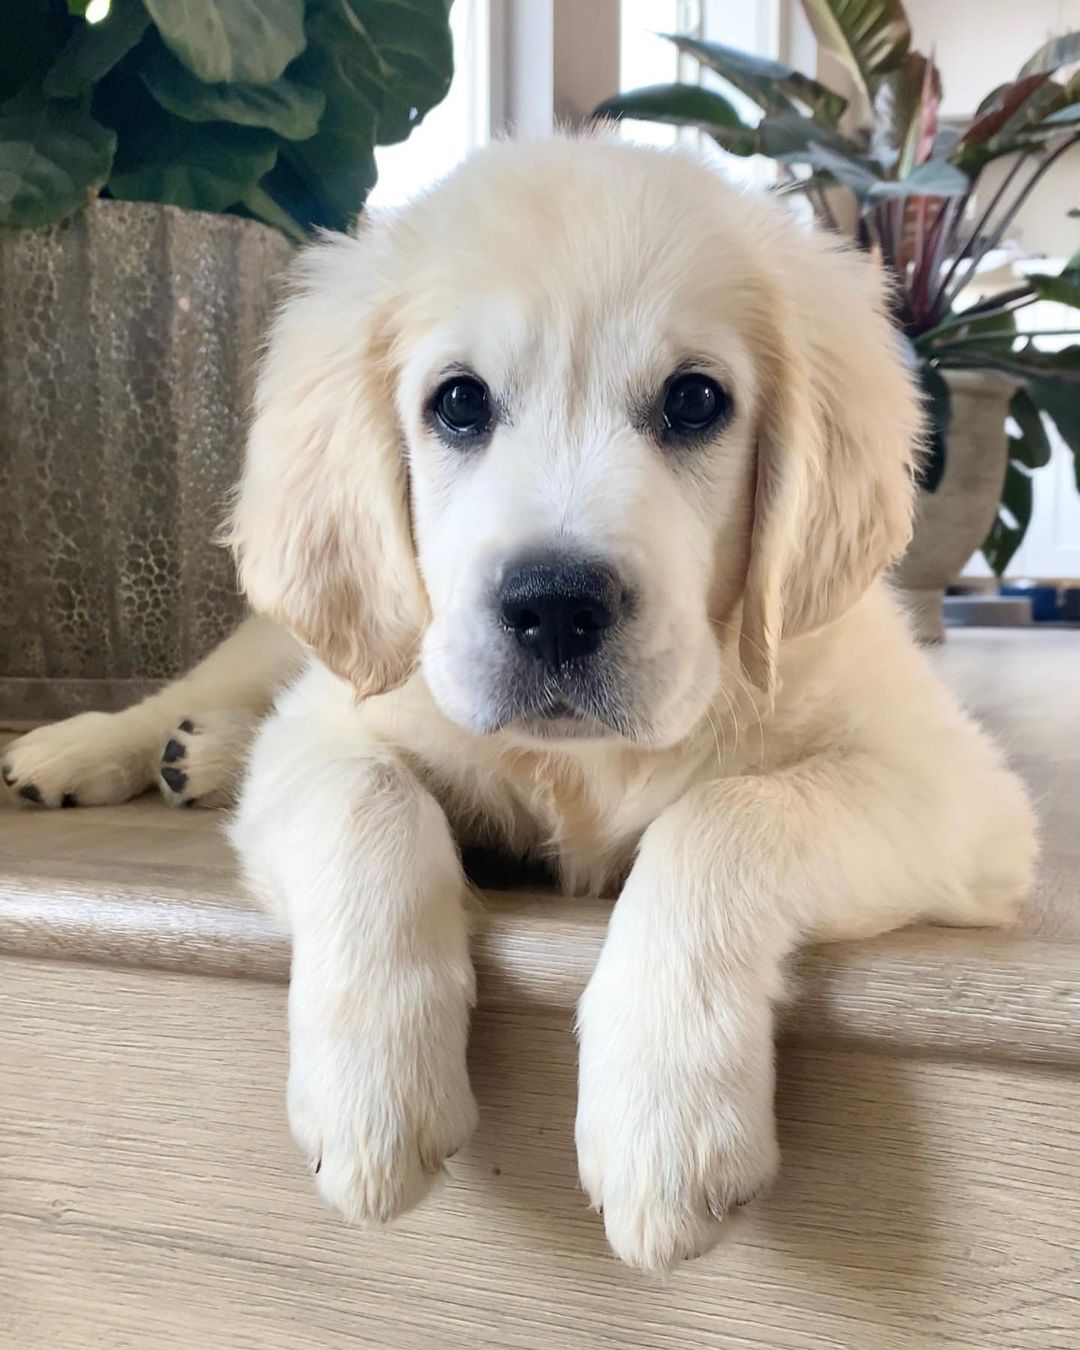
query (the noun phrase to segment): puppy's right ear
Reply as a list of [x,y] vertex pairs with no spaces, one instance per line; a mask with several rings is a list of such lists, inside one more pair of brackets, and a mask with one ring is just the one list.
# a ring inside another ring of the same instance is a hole
[[403,442],[395,411],[383,227],[374,224],[359,238],[335,236],[305,249],[295,264],[290,292],[273,325],[257,385],[254,420],[228,533],[243,587],[254,610],[271,616],[309,645],[324,663],[366,695],[392,688],[406,679],[415,662],[428,609],[412,546]]

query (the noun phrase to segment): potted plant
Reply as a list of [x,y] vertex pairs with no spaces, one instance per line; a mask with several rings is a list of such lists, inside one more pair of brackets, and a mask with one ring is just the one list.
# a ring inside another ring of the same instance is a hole
[[4,22],[19,38],[0,49],[0,532],[0,714],[36,718],[123,705],[157,681],[173,678],[227,633],[241,610],[230,561],[211,539],[238,466],[249,394],[249,366],[292,246],[319,228],[348,229],[375,180],[374,146],[402,140],[449,88],[453,62],[446,0],[201,0],[7,0]]
[[[896,578],[909,591],[917,630],[927,640],[941,637],[941,595],[979,544],[994,571],[1000,576],[1024,537],[1032,507],[1031,473],[1051,456],[1043,419],[1051,420],[1077,458],[1077,484],[1080,489],[1080,344],[1049,352],[1036,343],[1048,330],[1017,331],[1016,314],[1039,299],[1080,306],[1080,254],[1057,276],[1031,276],[1021,284],[964,308],[964,292],[985,257],[999,245],[1034,186],[1080,138],[1080,74],[1057,77],[1080,58],[1080,32],[1046,42],[1020,69],[1014,80],[989,92],[966,127],[948,127],[940,122],[941,80],[933,59],[911,49],[911,30],[900,0],[800,0],[819,41],[842,61],[855,92],[852,100],[783,64],[692,37],[670,36],[680,51],[694,57],[758,113],[747,121],[718,89],[672,83],[640,89],[606,100],[596,116],[636,118],[698,128],[731,154],[763,154],[777,161],[791,191],[805,194],[821,224],[837,229],[837,193],[851,200],[857,240],[891,273],[891,306],[923,388],[930,424],[915,538]],[[1004,156],[1011,161],[1000,187],[988,192],[982,175],[988,164]]]

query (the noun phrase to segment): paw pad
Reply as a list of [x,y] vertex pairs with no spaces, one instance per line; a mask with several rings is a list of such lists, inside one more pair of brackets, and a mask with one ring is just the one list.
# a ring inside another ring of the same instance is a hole
[[179,794],[183,791],[187,783],[187,776],[184,771],[165,763],[160,771],[161,778],[172,791]]

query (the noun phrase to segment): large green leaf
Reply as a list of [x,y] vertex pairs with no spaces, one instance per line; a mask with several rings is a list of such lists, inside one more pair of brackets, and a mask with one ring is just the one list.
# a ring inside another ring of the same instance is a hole
[[1030,469],[1043,467],[1050,461],[1051,447],[1039,409],[1027,388],[1021,387],[1014,394],[1010,404],[1010,415],[1017,424],[1018,434],[1010,433],[1011,456]]
[[116,136],[76,103],[47,101],[22,95],[0,106],[0,226],[36,226],[60,220],[84,205],[108,179],[116,144]]
[[1034,74],[1053,72],[1061,67],[1080,60],[1080,31],[1070,33],[1049,40],[1032,55],[1019,71],[1017,79]]
[[268,83],[280,78],[286,66],[305,48],[303,0],[176,0],[144,0],[164,42],[199,79],[209,83],[229,82]]
[[340,0],[347,8],[352,26],[362,29],[377,56],[378,144],[387,146],[404,140],[429,110],[441,101],[449,89],[453,71],[453,45],[447,17],[449,6],[445,0]]
[[911,33],[901,0],[801,0],[804,12],[819,42],[841,59],[871,103],[878,79],[899,64],[910,47]]
[[966,192],[971,184],[968,176],[956,166],[943,160],[931,160],[916,167],[903,179],[877,182],[870,190],[869,195],[874,198],[894,199],[911,196],[944,197],[959,196]]
[[107,16],[96,24],[80,21],[44,79],[43,90],[50,97],[75,97],[91,90],[139,41],[150,24],[150,19],[140,0],[113,0]]
[[157,102],[168,111],[186,120],[196,122],[219,121],[271,130],[287,139],[302,140],[315,135],[325,106],[325,96],[322,92],[285,77],[264,85],[242,84],[206,84],[198,80],[168,52],[162,48],[151,55],[139,72],[142,80]]
[[66,25],[63,9],[51,0],[3,0],[0,27],[0,104],[12,98],[24,88],[36,85],[64,42]]
[[373,146],[401,140],[445,94],[451,75],[453,55],[445,0],[309,0],[308,47],[289,75],[325,92],[327,103],[317,134],[309,140],[284,148],[289,172],[277,173],[273,195],[308,225],[349,229],[376,177]]
[[1033,498],[1031,475],[1012,457],[1007,464],[998,515],[982,548],[984,556],[996,575],[1002,576],[1026,534],[1031,517]]
[[606,100],[595,109],[593,117],[652,121],[679,126],[691,126],[711,133],[717,130],[733,130],[746,133],[752,139],[754,129],[744,123],[730,102],[717,92],[689,84],[672,83],[648,86],[614,96]]
[[840,95],[783,63],[716,43],[678,35],[664,34],[680,51],[690,54],[736,89],[751,99],[765,112],[782,111],[798,104],[827,125],[835,126],[846,108],[848,102]]
[[862,159],[858,159],[836,151],[825,145],[815,144],[808,147],[804,155],[797,157],[811,164],[815,169],[826,173],[851,191],[860,202],[868,200],[875,189],[881,186],[884,182],[875,166]]
[[253,217],[277,229],[295,242],[303,244],[307,239],[307,233],[294,217],[259,183],[246,192],[240,201],[240,205]]
[[766,114],[756,129],[760,143],[760,152],[786,163],[812,163],[811,151],[823,150],[852,159],[860,159],[863,150],[861,146],[832,127],[824,126],[795,111]]
[[1077,488],[1080,491],[1080,399],[1075,384],[1051,377],[1044,376],[1032,380],[1028,387],[1033,403],[1053,422],[1062,438],[1073,453]]
[[1080,272],[1066,270],[1057,276],[1033,276],[1032,280],[1041,299],[1065,304],[1074,307],[1080,308]]
[[176,118],[157,107],[145,94],[142,99],[133,94],[125,98],[118,112],[120,137],[109,189],[116,198],[167,203],[191,209],[221,212],[240,202],[275,164],[278,143],[270,132],[220,123],[201,125]]
[[1068,103],[1069,97],[1065,89],[1044,74],[1034,74],[998,90],[963,133],[952,155],[953,162],[973,174],[988,161],[1032,146],[1037,141],[1059,133],[1060,127],[1045,126],[1045,119]]

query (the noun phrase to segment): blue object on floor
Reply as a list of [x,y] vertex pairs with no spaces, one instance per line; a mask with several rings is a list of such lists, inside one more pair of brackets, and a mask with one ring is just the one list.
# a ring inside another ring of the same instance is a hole
[[1031,583],[1017,582],[1004,584],[999,587],[999,593],[1003,596],[1029,599],[1031,603],[1031,617],[1034,622],[1054,622],[1062,618],[1059,591],[1056,586]]

